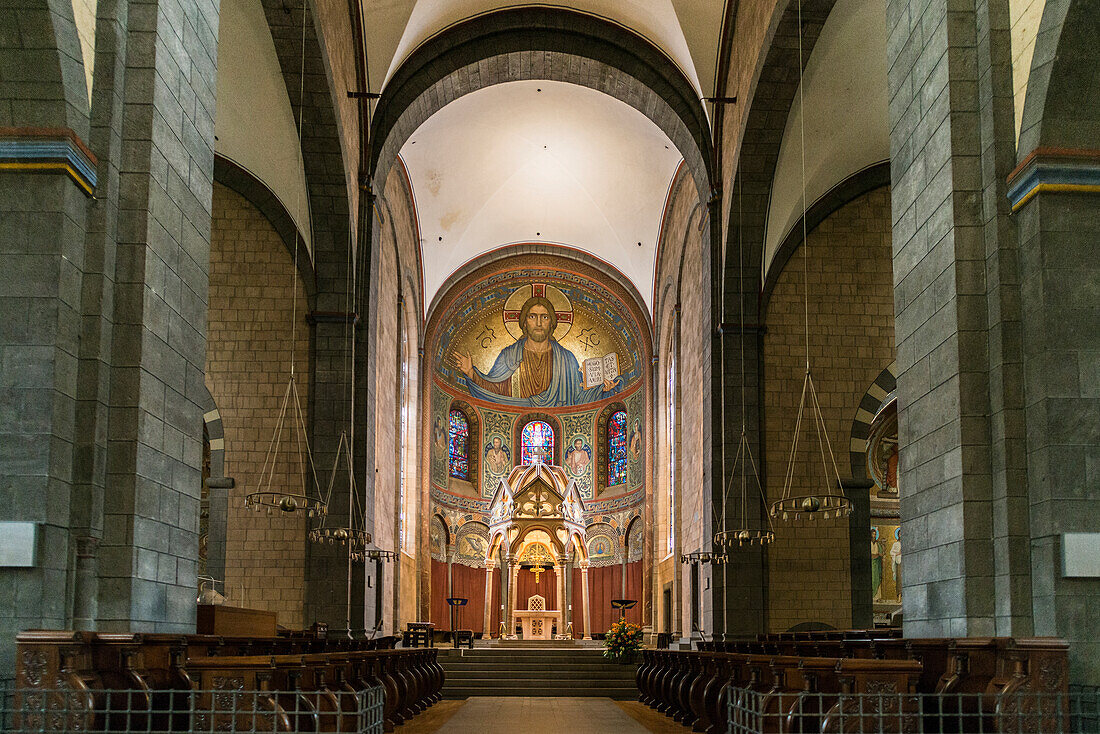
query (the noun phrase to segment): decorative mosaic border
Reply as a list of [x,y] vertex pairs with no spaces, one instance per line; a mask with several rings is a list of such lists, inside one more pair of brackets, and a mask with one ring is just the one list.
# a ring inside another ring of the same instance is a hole
[[94,196],[97,179],[97,159],[75,132],[67,128],[29,128],[0,127],[0,171],[42,173],[65,173],[88,196]]
[[1013,213],[1018,211],[1040,192],[1100,193],[1100,150],[1073,149],[1041,147],[1031,152],[1007,178],[1008,187],[1007,196],[1010,201]]

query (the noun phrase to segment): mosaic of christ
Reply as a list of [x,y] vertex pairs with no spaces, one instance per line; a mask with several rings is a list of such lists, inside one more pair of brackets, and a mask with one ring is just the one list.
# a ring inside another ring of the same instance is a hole
[[[584,369],[573,350],[580,346],[583,358],[593,363],[607,358],[600,347],[602,341],[591,326],[584,326],[579,331],[586,332],[571,340],[571,350],[561,343],[574,326],[574,312],[570,301],[560,289],[547,284],[531,284],[515,289],[508,298],[501,316],[506,331],[515,341],[499,347],[494,339],[473,339],[452,349],[448,357],[450,365],[460,373],[470,395],[479,399],[505,405],[525,407],[564,407],[593,402],[620,392],[625,384],[621,374],[602,380],[589,378],[587,388]],[[586,364],[589,369],[600,367]]]

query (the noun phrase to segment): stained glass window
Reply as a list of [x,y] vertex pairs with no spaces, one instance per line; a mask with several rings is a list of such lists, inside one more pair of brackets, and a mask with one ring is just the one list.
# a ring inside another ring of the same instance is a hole
[[531,421],[524,428],[521,435],[521,464],[528,465],[539,463],[547,463],[551,460],[554,442],[553,430],[549,424],[541,421]]
[[627,419],[626,411],[619,411],[613,413],[608,422],[607,430],[608,452],[608,464],[607,469],[608,487],[625,483],[627,479],[627,433],[626,429]]
[[469,430],[467,418],[460,410],[452,410],[449,414],[449,470],[450,476],[469,481]]

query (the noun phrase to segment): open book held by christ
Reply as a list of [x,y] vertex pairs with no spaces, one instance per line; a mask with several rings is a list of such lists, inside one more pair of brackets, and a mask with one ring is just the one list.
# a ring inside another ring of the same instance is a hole
[[611,352],[600,358],[591,358],[583,361],[584,383],[586,389],[601,385],[605,382],[613,382],[619,375],[617,352]]

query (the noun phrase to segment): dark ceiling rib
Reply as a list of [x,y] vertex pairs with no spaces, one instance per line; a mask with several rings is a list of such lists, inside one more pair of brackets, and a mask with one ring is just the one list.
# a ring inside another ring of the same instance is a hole
[[[738,168],[731,186],[744,188],[732,195],[727,232],[732,244],[726,250],[728,260],[725,266],[726,297],[723,306],[726,319],[733,320],[739,312],[737,305],[739,276],[736,240],[738,233],[746,246],[743,264],[744,283],[756,297],[762,285],[760,273],[771,189],[785,126],[799,83],[799,28],[796,5],[793,1],[787,7],[777,26],[756,86],[750,95],[741,89],[741,102],[747,106],[747,119],[738,158]],[[804,0],[802,7],[802,69],[810,57],[835,0]],[[758,297],[745,298],[745,317],[751,320],[758,320]],[[742,198],[740,218],[738,212],[738,198]]]

